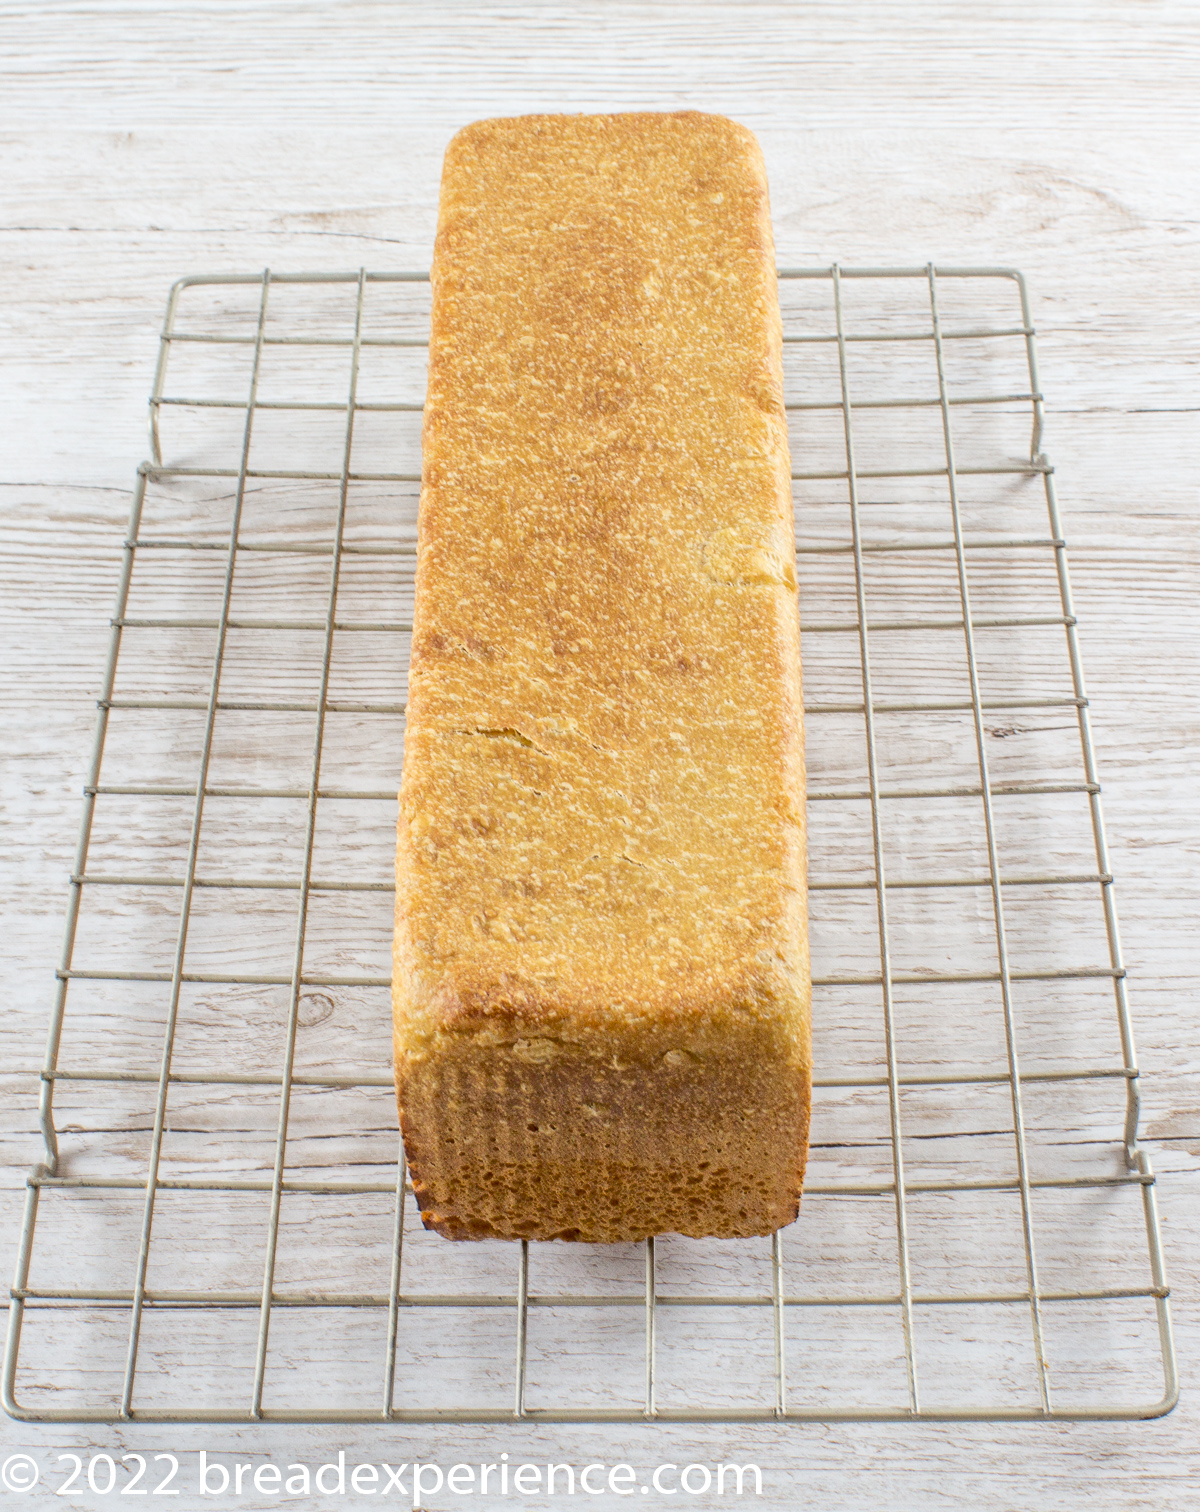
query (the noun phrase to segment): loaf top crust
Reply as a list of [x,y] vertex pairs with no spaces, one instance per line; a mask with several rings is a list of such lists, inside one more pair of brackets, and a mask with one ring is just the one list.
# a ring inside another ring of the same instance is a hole
[[461,130],[446,152],[436,245],[412,657],[397,867],[396,993],[398,1049],[417,1059],[470,1039],[510,1046],[517,1058],[547,1059],[566,1046],[627,1061],[727,1046],[733,1025],[774,1053],[806,1059],[808,986],[802,721],[789,455],[782,397],[781,335],[765,169],[753,134],[722,117],[688,113],[497,118]]

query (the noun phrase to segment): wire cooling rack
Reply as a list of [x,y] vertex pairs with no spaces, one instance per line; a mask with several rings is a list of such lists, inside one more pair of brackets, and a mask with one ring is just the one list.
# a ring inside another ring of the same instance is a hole
[[398,1148],[390,1069],[388,996],[394,797],[401,769],[428,305],[426,274],[366,273],[187,277],[170,292],[150,410],[152,458],[138,469],[40,1094],[47,1160],[30,1174],[4,1370],[6,1410],[29,1421],[555,1421],[1149,1417],[1171,1409],[1177,1385],[1151,1163],[1138,1144],[1137,1070],[1059,512],[1041,441],[1043,414],[1028,297],[1018,272],[932,267],[781,271],[807,693],[816,1078],[810,1171],[800,1220],[768,1241],[662,1239],[639,1246],[450,1244],[421,1230]]

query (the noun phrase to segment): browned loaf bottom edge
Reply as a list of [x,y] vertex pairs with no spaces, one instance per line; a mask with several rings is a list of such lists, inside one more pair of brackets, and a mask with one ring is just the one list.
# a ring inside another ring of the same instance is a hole
[[681,1053],[656,1065],[615,1068],[582,1055],[555,1055],[540,1065],[495,1052],[449,1062],[400,1083],[402,1126],[417,1199],[425,1226],[451,1239],[516,1238],[603,1242],[634,1241],[669,1231],[689,1236],[747,1237],[768,1234],[797,1218],[807,1139],[809,1095],[805,1069],[752,1060],[732,1050],[703,1064]]

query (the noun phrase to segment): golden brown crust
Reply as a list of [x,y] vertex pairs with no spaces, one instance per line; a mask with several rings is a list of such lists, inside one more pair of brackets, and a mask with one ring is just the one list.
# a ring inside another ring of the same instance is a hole
[[802,733],[790,481],[766,174],[753,136],[720,116],[680,115],[542,116],[480,122],[456,135],[446,155],[436,248],[413,646],[398,850],[395,967],[396,1065],[405,1141],[426,1223],[446,1234],[629,1239],[667,1230],[724,1235],[767,1232],[795,1215],[804,1163],[809,1077]]

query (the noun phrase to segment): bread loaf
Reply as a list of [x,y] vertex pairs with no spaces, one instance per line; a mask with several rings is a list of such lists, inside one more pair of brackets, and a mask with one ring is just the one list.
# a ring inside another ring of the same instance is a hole
[[445,160],[436,244],[410,687],[399,827],[394,989],[396,1073],[404,1143],[425,1225],[447,1236],[633,1240],[661,1232],[727,1236],[766,1234],[796,1217],[805,1162],[810,1080],[802,719],[789,455],[782,397],[781,334],[764,164],[753,135],[722,117],[692,113],[506,118],[469,125],[452,140]]

